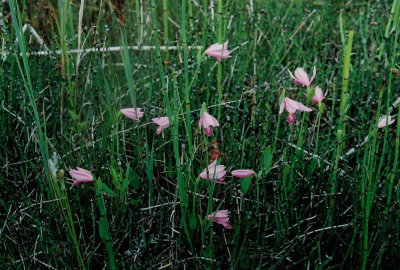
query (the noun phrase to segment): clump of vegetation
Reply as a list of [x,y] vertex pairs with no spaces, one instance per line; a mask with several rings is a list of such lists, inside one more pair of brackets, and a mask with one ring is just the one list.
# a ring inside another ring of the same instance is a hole
[[6,269],[221,269],[397,269],[399,264],[400,202],[399,178],[400,112],[399,54],[400,0],[369,1],[351,0],[326,1],[188,0],[176,1],[68,0],[46,1],[8,0],[0,3],[1,46],[0,79],[1,170],[0,175],[0,267]]

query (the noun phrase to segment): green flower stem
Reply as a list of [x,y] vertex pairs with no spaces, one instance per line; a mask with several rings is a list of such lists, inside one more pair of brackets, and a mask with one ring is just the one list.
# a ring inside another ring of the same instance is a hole
[[346,131],[346,116],[348,109],[349,103],[348,101],[350,97],[349,86],[350,65],[352,46],[354,34],[354,31],[349,31],[349,35],[347,45],[345,49],[345,54],[343,62],[342,77],[342,87],[340,109],[340,117],[337,131],[336,135],[337,139],[337,144],[336,149],[334,153],[333,159],[335,160],[333,170],[329,181],[330,185],[330,193],[332,196],[329,207],[327,216],[328,222],[328,226],[331,226],[333,219],[335,204],[335,195],[337,187],[337,174],[339,167],[339,161],[344,145],[344,139]]
[[[217,42],[221,44],[222,43],[223,43],[222,29],[223,25],[223,18],[222,9],[223,7],[222,0],[218,0],[218,8],[217,12],[218,24],[218,31]],[[222,88],[222,63],[217,64],[217,82],[218,100],[218,104],[222,104],[223,89]],[[222,111],[222,106],[218,106],[218,120],[220,120]]]
[[112,241],[110,236],[106,213],[106,209],[103,196],[102,193],[102,182],[100,178],[98,178],[94,183],[95,195],[97,207],[98,207],[100,216],[99,225],[99,232],[100,238],[101,238],[105,245],[108,256],[109,268],[113,270],[117,269],[116,264],[114,252],[112,246]]
[[[164,32],[164,36],[165,46],[169,46],[170,43],[169,38],[169,22],[168,17],[170,13],[169,10],[168,0],[163,0],[163,20]],[[166,55],[166,60],[168,61],[170,58],[170,54],[169,50],[167,50]],[[183,29],[182,27],[182,31],[184,31]]]
[[186,127],[188,143],[189,152],[192,157],[193,151],[193,144],[192,131],[191,108],[190,96],[189,79],[188,56],[188,46],[187,42],[186,23],[186,4],[187,0],[182,0],[182,18],[181,27],[182,42],[184,53],[184,95],[185,99],[186,117]]

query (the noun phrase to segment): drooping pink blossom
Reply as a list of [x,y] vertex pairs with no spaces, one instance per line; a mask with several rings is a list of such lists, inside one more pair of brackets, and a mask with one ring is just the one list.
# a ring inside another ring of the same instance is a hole
[[93,181],[93,176],[91,172],[85,169],[77,167],[77,169],[75,170],[69,170],[69,173],[73,179],[73,186],[75,186],[82,182],[89,182]]
[[310,80],[308,75],[303,68],[296,68],[295,73],[294,77],[290,70],[288,70],[290,76],[294,81],[295,83],[300,84],[304,86],[310,86],[313,81],[316,75],[316,69],[314,65],[313,70],[313,74]]
[[287,122],[292,124],[293,123],[296,121],[296,117],[295,113],[288,113],[287,120]]
[[252,170],[244,169],[240,169],[242,170],[234,170],[230,173],[235,177],[240,178],[245,178],[249,176],[254,174],[255,172]]
[[201,178],[205,180],[213,180],[215,179],[217,184],[218,183],[225,184],[224,180],[225,174],[226,176],[225,166],[223,165],[216,165],[217,160],[208,165],[208,167],[201,172],[199,176]]
[[211,136],[213,132],[213,127],[219,126],[219,123],[215,117],[206,112],[204,112],[200,118],[199,122],[199,126],[200,128],[203,127],[204,129],[204,131],[207,136]]
[[285,97],[280,105],[280,109],[279,114],[283,113],[283,110],[286,109],[288,113],[287,121],[290,123],[294,123],[296,119],[295,113],[296,111],[309,112],[313,110],[309,108],[299,102],[298,102],[287,97]]
[[143,117],[144,113],[144,112],[140,111],[143,109],[139,108],[124,108],[126,109],[122,109],[119,111],[127,117],[136,121],[140,121],[140,118]]
[[391,119],[393,118],[389,115],[390,116],[383,115],[382,114],[378,123],[378,128],[382,128],[386,126],[388,126],[394,123],[395,121],[395,119]]
[[312,99],[312,102],[316,105],[323,101],[325,98],[327,94],[328,93],[323,94],[322,90],[318,85],[315,89],[315,91],[314,95]]
[[228,48],[228,41],[227,41],[223,44],[221,44],[217,43],[212,45],[206,49],[205,53],[210,56],[215,57],[217,62],[220,63],[221,60],[219,59],[224,58],[229,58],[231,57],[230,52],[227,48]]
[[212,213],[207,216],[208,221],[209,220],[211,220],[216,223],[220,224],[226,229],[232,229],[232,227],[230,223],[229,222],[229,211],[227,210],[221,210]]
[[153,117],[152,122],[158,125],[157,129],[156,130],[156,134],[160,134],[161,133],[163,129],[165,129],[169,127],[169,118],[167,117],[160,117],[158,118],[154,118]]

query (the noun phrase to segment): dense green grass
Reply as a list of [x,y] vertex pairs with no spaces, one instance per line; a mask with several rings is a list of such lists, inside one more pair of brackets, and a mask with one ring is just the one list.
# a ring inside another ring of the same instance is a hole
[[[168,269],[399,269],[400,202],[399,178],[400,108],[395,101],[400,97],[399,68],[400,1],[322,0],[195,0],[170,1],[114,0],[48,1],[8,0],[0,4],[2,12],[0,78],[1,171],[0,176],[0,269],[7,269]],[[210,162],[211,146],[218,143],[222,163],[229,171],[242,168],[255,170],[256,176],[242,180],[227,175],[224,186],[197,177]],[[306,96],[307,88],[294,84],[287,72],[303,66],[310,74],[314,65],[318,71],[310,91],[319,85],[328,95],[321,106],[314,106]],[[286,113],[279,115],[279,102],[285,95],[314,108],[311,113],[298,113],[294,125],[286,122]],[[219,64],[203,53],[209,45],[228,40],[232,57]],[[72,187],[68,170],[79,166],[92,171],[96,181]],[[208,138],[198,126],[200,112],[206,109],[221,123]],[[205,217],[218,209],[229,209],[232,231],[208,221]],[[139,123],[120,115],[119,109],[138,106],[146,112]],[[50,50],[60,52],[41,56],[29,54],[45,49],[29,31],[23,32],[25,22],[32,26]],[[169,116],[170,126],[157,136],[151,118]],[[383,129],[375,128],[382,113],[396,118],[395,124]],[[106,48],[120,46],[118,51],[72,53],[71,49]],[[169,51],[159,46],[178,46]]]

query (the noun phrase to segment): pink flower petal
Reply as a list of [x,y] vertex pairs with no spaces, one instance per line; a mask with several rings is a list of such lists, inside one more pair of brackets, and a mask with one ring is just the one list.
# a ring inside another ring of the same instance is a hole
[[163,128],[164,127],[160,126],[156,128],[156,134],[161,134],[161,133],[163,129]]
[[156,125],[162,126],[164,127],[169,125],[169,118],[167,117],[158,117],[160,118],[155,118],[151,119],[153,123],[158,124]]
[[288,71],[290,76],[294,81],[296,84],[300,84],[304,86],[308,86],[311,85],[311,84],[315,78],[316,74],[316,69],[314,65],[313,70],[313,74],[311,78],[311,80],[308,75],[303,68],[296,68],[294,76],[288,69]]
[[295,112],[298,111],[303,111],[308,112],[313,110],[300,103],[287,97],[285,97],[280,106],[280,112],[279,110],[280,115],[282,113],[284,108],[286,108],[287,113],[288,111],[288,116],[287,120],[289,123],[293,123],[296,119]]
[[224,223],[222,224],[225,229],[232,229],[232,228],[231,224],[227,223]]
[[213,128],[211,127],[207,127],[209,128],[205,128],[204,131],[206,135],[207,136],[211,136],[213,132]]
[[169,118],[167,117],[162,117],[158,118],[154,118],[153,117],[152,122],[158,125],[157,129],[156,130],[156,134],[160,134],[162,131],[164,129],[169,127]]
[[324,95],[321,88],[317,86],[315,89],[315,93],[312,99],[312,101],[314,104],[318,104],[318,103],[323,101],[324,100],[326,95],[324,97]]
[[315,90],[315,95],[318,97],[316,98],[322,99],[324,96],[321,88],[317,86]]
[[82,182],[89,182],[93,181],[93,176],[91,172],[85,169],[79,168],[79,167],[75,170],[69,170],[69,173],[73,179],[73,185],[75,186]]
[[296,101],[296,106],[298,111],[307,112],[311,112],[312,110],[312,109],[307,107],[301,103],[297,102]]
[[221,51],[213,51],[206,53],[210,56],[215,57],[220,57],[222,55]]
[[87,180],[91,180],[92,178],[92,176],[78,170],[70,170],[69,173],[71,176],[72,177],[77,180],[82,181]]
[[215,217],[228,217],[229,213],[229,211],[227,210],[220,210],[216,213]]
[[243,178],[253,175],[255,172],[253,170],[243,169],[241,170],[235,170],[230,173],[235,177],[239,178]]
[[285,107],[287,111],[287,112],[291,113],[295,113],[297,109],[297,105],[296,101],[293,100],[287,97],[285,99]]
[[215,179],[217,183],[224,183],[223,180],[223,179],[225,176],[226,175],[225,166],[221,165],[217,165],[216,167],[216,161],[215,161],[212,163],[205,169],[200,173],[199,177],[205,180],[211,180]]
[[210,220],[213,218],[224,218],[228,217],[229,213],[229,211],[227,210],[220,210],[216,212],[211,213],[206,217]]
[[204,130],[206,135],[209,136],[213,133],[213,127],[219,126],[219,123],[215,117],[206,112],[204,112],[201,117],[199,121],[199,125],[200,129],[203,125]]
[[88,175],[92,176],[92,173],[88,170],[78,167],[77,166],[77,170],[87,174]]
[[288,113],[287,120],[287,122],[292,124],[293,123],[296,121],[296,115],[293,113]]
[[228,45],[228,41],[227,41],[223,44],[221,44],[217,43],[212,45],[206,49],[205,53],[210,56],[215,57],[217,62],[220,63],[220,60],[223,58],[230,58],[230,51],[227,49]]
[[81,183],[86,182],[90,182],[94,180],[73,180],[73,186],[76,186]]
[[227,50],[229,41],[225,41],[223,45],[223,49]]
[[205,52],[208,54],[208,53],[212,52],[221,51],[223,48],[223,44],[216,43],[212,45],[207,48]]
[[298,81],[303,85],[306,86],[310,85],[310,81],[308,75],[303,68],[297,68],[295,71],[295,76]]
[[120,110],[122,114],[123,114],[127,117],[137,121],[140,121],[140,118],[143,117],[144,113],[141,110],[141,108],[125,108],[127,109],[122,109]]
[[205,169],[200,173],[199,177],[205,180],[208,180],[209,179],[207,169]]
[[216,223],[220,224],[226,229],[232,229],[232,227],[229,223],[229,219],[228,214],[229,216],[229,211],[227,210],[219,210],[219,211],[209,214],[207,217],[208,220],[211,220]]
[[215,217],[215,219],[213,221],[217,223],[221,224],[229,222],[229,218],[227,216],[225,217]]
[[73,186],[75,186],[79,185],[82,181],[77,180],[73,180]]
[[285,99],[286,110],[290,113],[294,113],[298,110],[299,111],[304,111],[309,112],[313,110],[307,107],[301,103],[291,99],[287,97]]

